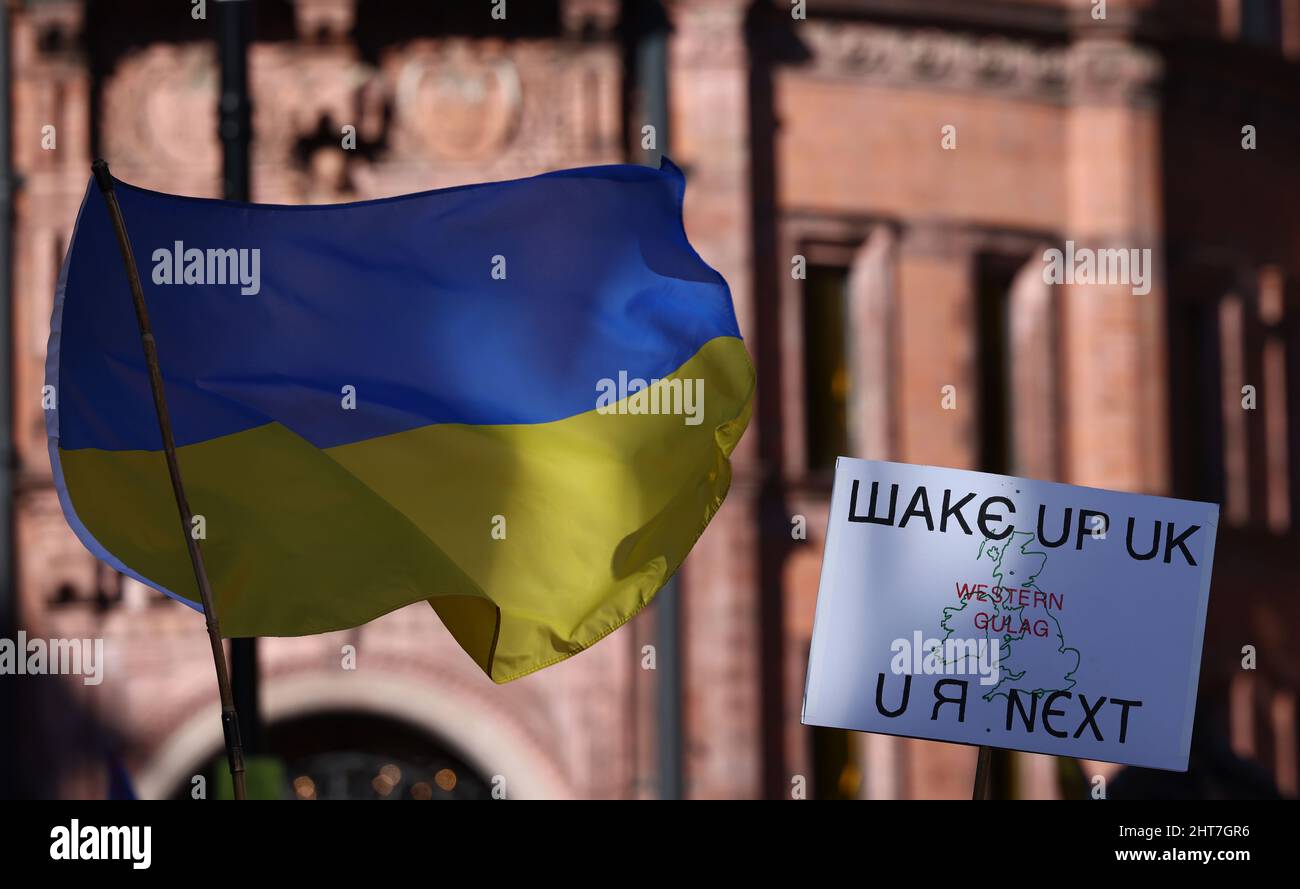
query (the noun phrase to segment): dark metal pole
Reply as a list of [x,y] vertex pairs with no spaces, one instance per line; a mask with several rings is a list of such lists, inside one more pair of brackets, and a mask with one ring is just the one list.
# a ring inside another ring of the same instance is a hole
[[[638,24],[639,30],[635,60],[639,98],[640,124],[654,126],[656,134],[656,148],[643,151],[642,162],[657,167],[663,154],[667,153],[669,147],[668,78],[668,47],[669,25],[666,13],[658,0],[641,0],[637,5],[641,7]],[[641,131],[638,125],[636,136],[640,148]]]
[[[221,80],[219,103],[219,133],[223,154],[223,194],[226,199],[245,202],[251,199],[250,152],[252,114],[249,92],[247,54],[251,31],[252,4],[246,0],[217,0],[217,19]],[[257,638],[236,638],[231,640],[232,674],[236,707],[240,715],[247,750],[251,757],[262,752],[262,730],[260,708]]]
[[217,676],[227,756],[236,799],[245,799],[244,764],[237,716],[212,594],[198,542],[191,532],[193,516],[184,491],[162,380],[155,341],[152,333],[137,267],[108,165],[104,160],[98,159],[91,165],[96,181],[106,201],[126,269],[145,357],[168,470],[181,521],[182,529],[200,595]]
[[[680,586],[675,575],[657,594],[655,602],[656,626],[656,670],[658,677],[657,715],[658,719],[657,744],[660,799],[681,799],[684,789],[681,624],[682,620]],[[668,72],[668,49],[669,21],[661,3],[656,0],[638,0],[632,4],[635,8],[635,61],[637,92],[634,138],[643,163],[657,167],[669,147]],[[655,143],[653,148],[643,149],[642,125],[654,126]]]
[[226,200],[249,201],[251,192],[250,183],[251,100],[249,95],[247,55],[251,32],[251,3],[247,0],[217,0],[217,18],[221,80],[219,100],[219,134],[223,151],[223,189]]
[[[12,219],[11,122],[8,3],[0,2],[0,638],[15,639],[18,616],[17,590],[15,580],[13,527],[14,463],[12,417],[12,296],[11,233]],[[0,726],[10,727],[0,730],[0,799],[12,799],[18,796],[18,757],[16,734],[12,727],[18,725],[16,683],[10,679],[0,682]]]

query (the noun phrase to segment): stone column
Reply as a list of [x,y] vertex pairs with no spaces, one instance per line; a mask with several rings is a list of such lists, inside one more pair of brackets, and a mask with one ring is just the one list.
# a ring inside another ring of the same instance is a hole
[[[876,225],[853,257],[848,280],[850,325],[849,360],[851,377],[849,413],[850,444],[853,455],[865,459],[895,459],[897,418],[895,414],[897,366],[897,279],[898,239],[891,226]],[[851,732],[849,739],[863,770],[859,796],[864,799],[898,799],[905,793],[905,739],[881,734]]]
[[1070,110],[1067,126],[1067,216],[1064,235],[1077,249],[1150,249],[1150,292],[1135,295],[1132,282],[1064,286],[1062,335],[1065,401],[1065,482],[1163,494],[1169,487],[1164,383],[1166,372],[1165,298],[1161,215],[1159,122],[1151,88],[1160,66],[1152,54],[1102,31],[1080,38],[1069,51]]
[[1015,464],[1010,471],[1016,475],[1039,479],[1055,479],[1059,477],[1060,459],[1060,433],[1059,379],[1055,295],[1051,286],[1044,282],[1042,257],[1045,246],[1036,249],[1014,280],[1009,294],[1010,308],[1010,365],[1011,387],[1015,395],[1011,404]]
[[854,256],[848,280],[850,332],[849,341],[850,388],[849,427],[850,446],[854,455],[866,459],[891,459],[894,448],[894,387],[896,358],[894,337],[896,312],[895,287],[896,238],[890,226],[877,225]]
[[[975,468],[978,460],[979,388],[976,363],[977,339],[972,244],[966,232],[944,220],[908,220],[899,247],[896,343],[898,383],[898,459],[905,462],[957,468]],[[907,798],[969,798],[975,761],[975,748],[935,742],[901,739],[895,744],[876,744],[868,763],[868,794],[874,770],[877,791]],[[893,766],[899,773],[891,783],[883,772]]]
[[[728,499],[682,570],[685,715],[685,793],[692,797],[753,797],[761,794],[762,753],[759,560],[757,508],[756,423],[752,424],[733,457],[734,478]],[[673,29],[670,50],[670,156],[686,171],[685,228],[699,255],[725,277],[732,291],[742,334],[753,335],[751,198],[749,152],[749,65],[744,26],[747,3],[742,0],[695,0],[670,4]]]
[[15,192],[13,261],[14,409],[15,446],[22,474],[45,481],[51,478],[41,402],[45,355],[54,295],[64,253],[89,179],[90,149],[90,75],[82,47],[83,11],[81,2],[52,2],[32,6],[14,15],[11,41],[13,56],[13,161],[20,188]]
[[[974,296],[974,271],[968,235],[952,225],[932,220],[908,221],[902,236],[898,265],[897,346],[899,459],[906,462],[958,468],[974,468],[978,459],[979,389],[975,364],[977,348]],[[944,407],[945,392],[956,399]]]

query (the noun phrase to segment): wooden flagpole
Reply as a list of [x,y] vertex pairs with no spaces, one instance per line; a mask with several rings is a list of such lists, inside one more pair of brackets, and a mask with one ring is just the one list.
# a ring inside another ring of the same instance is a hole
[[183,533],[199,590],[218,681],[224,739],[235,799],[241,800],[246,798],[243,750],[225,654],[212,594],[198,542],[191,533],[193,516],[184,491],[163,385],[154,337],[152,333],[137,267],[107,162],[97,158],[91,165],[95,180],[106,201],[126,269],[132,295],[172,488],[180,515]]

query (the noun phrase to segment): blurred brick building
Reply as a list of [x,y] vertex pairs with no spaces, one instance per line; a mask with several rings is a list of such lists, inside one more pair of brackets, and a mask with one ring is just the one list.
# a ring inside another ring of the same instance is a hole
[[[258,0],[250,66],[254,107],[253,199],[281,203],[347,201],[588,164],[644,160],[646,32],[667,26],[668,150],[687,172],[686,228],[699,252],[729,280],[760,379],[756,418],[738,453],[731,497],[681,572],[683,786],[688,796],[786,797],[807,783],[810,796],[911,797],[968,795],[975,756],[970,748],[802,728],[799,714],[834,456],[839,453],[992,471],[1223,502],[1192,774],[1164,779],[1026,755],[998,756],[998,793],[1032,797],[1077,793],[1095,772],[1155,794],[1297,793],[1297,572],[1292,563],[1300,433],[1297,324],[1300,228],[1300,0],[983,0],[679,0],[511,0],[498,20],[491,0],[404,5],[373,0]],[[108,157],[118,178],[158,190],[215,197],[221,190],[214,27],[180,2],[10,1],[13,175],[13,370],[19,625],[34,637],[105,637],[109,671],[99,687],[54,678],[23,682],[17,731],[25,792],[49,797],[104,794],[106,750],[121,756],[144,795],[179,795],[221,752],[214,683],[200,618],[96,564],[66,528],[51,483],[40,397],[54,283],[94,156]],[[653,797],[659,788],[661,671],[643,670],[644,646],[659,642],[654,608],[584,654],[503,688],[490,684],[458,649],[426,606],[416,605],[350,632],[260,642],[267,746],[292,764],[348,783],[386,759],[414,762],[394,792],[420,797],[412,773],[442,761],[472,796],[503,775],[510,796]],[[1153,288],[1044,285],[1042,250],[1064,244],[1150,248],[1157,261]],[[340,669],[342,646],[355,645],[358,670]],[[1243,645],[1255,646],[1258,670],[1241,670]],[[1242,409],[1242,386],[1254,386],[1256,408]],[[340,149],[345,127],[354,127],[356,150]]]

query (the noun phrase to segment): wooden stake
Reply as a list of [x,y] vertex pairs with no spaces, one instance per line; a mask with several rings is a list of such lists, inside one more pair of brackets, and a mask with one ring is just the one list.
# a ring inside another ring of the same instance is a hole
[[192,535],[192,514],[184,491],[163,385],[155,342],[151,329],[137,267],[107,162],[97,158],[91,165],[95,180],[105,199],[123,258],[132,295],[172,488],[179,511],[183,532],[200,595],[217,676],[225,744],[235,799],[246,799],[244,758],[225,654],[212,594],[198,542]]

